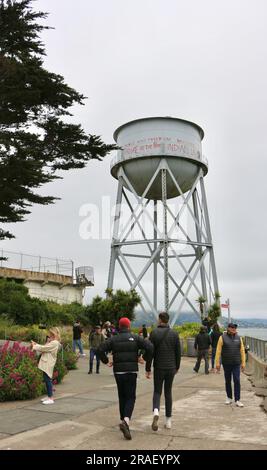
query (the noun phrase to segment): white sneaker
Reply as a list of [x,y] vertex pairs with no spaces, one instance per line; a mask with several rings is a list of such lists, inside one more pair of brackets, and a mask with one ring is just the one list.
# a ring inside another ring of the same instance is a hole
[[42,397],[41,402],[47,401],[45,400],[48,400],[48,396],[47,396],[43,398]]
[[239,401],[236,401],[235,403],[237,407],[244,407],[243,403]]
[[171,418],[166,418],[165,428],[167,429],[171,429]]
[[44,405],[54,404],[54,400],[49,398],[45,400],[42,402]]
[[225,402],[226,405],[231,405],[233,400],[229,398],[227,398],[227,400]]
[[85,353],[80,355],[83,357],[86,357],[86,354]]

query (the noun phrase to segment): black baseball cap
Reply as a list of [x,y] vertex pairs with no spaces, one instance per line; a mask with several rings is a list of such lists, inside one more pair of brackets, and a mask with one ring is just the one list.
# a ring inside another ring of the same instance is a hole
[[233,328],[237,328],[238,325],[236,323],[232,323],[232,322],[228,324],[228,327]]

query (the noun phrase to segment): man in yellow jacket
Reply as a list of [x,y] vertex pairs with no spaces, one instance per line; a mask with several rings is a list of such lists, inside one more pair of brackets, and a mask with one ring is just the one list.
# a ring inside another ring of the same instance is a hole
[[240,393],[241,389],[240,382],[240,367],[243,373],[245,366],[245,351],[242,339],[236,332],[237,324],[233,323],[229,323],[226,332],[220,337],[217,345],[215,361],[217,371],[220,372],[221,362],[224,368],[225,384],[227,398],[225,404],[228,405],[232,404],[232,400],[233,398],[231,381],[233,376],[234,388],[234,397],[236,406],[240,407],[244,406],[240,399]]

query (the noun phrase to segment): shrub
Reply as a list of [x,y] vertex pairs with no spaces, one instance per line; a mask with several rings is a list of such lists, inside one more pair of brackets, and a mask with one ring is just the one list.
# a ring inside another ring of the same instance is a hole
[[78,357],[76,354],[71,351],[68,351],[64,350],[63,355],[64,364],[68,370],[73,370],[77,369],[77,365]]
[[63,359],[62,360],[62,356],[61,352],[59,352],[56,363],[54,368],[53,377],[53,384],[57,384],[61,383],[64,377],[67,373],[68,371]]
[[16,341],[10,349],[8,340],[0,349],[0,401],[13,400],[21,400],[34,398],[42,394],[44,387],[42,373],[37,367],[37,358],[35,353],[28,348],[22,346]]
[[14,325],[6,320],[0,319],[0,339],[4,339],[12,341],[20,341],[27,342],[31,340],[35,341],[39,343],[43,343],[45,341],[46,333],[44,330],[39,329],[38,325],[23,326],[19,325]]
[[[35,352],[30,350],[28,347],[22,346],[16,341],[11,348],[8,340],[4,345],[0,347],[0,401],[17,400],[22,400],[36,398],[45,392],[45,388],[44,384],[42,371],[38,369],[38,357]],[[57,359],[54,369],[53,378],[53,384],[57,384],[61,382],[68,371],[66,366],[62,358],[62,354],[59,353]],[[67,359],[71,368],[75,368],[75,362],[72,357],[68,357]]]
[[180,326],[176,326],[174,329],[178,332],[180,337],[185,339],[195,337],[199,332],[200,326],[202,326],[198,323],[184,323],[184,324]]

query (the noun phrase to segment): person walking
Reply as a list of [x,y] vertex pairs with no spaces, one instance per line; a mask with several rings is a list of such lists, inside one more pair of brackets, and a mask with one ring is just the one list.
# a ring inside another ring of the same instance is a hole
[[195,365],[193,369],[196,373],[198,373],[202,359],[204,359],[205,363],[205,374],[209,374],[209,348],[211,344],[211,340],[210,336],[207,332],[207,327],[202,325],[198,334],[195,338],[194,348],[197,350],[197,360]]
[[212,331],[210,334],[212,350],[211,363],[211,372],[216,372],[215,363],[215,358],[218,341],[222,333],[220,330],[218,323],[215,323],[212,327]]
[[211,321],[209,317],[207,315],[202,321],[202,325],[206,327],[208,335],[210,333],[211,329]]
[[[166,419],[165,426],[167,429],[171,429],[172,403],[172,386],[174,378],[180,367],[181,355],[180,343],[178,334],[171,329],[168,323],[169,321],[169,316],[167,312],[163,312],[159,314],[158,321],[158,326],[150,333],[149,340],[144,342],[151,342],[154,347],[154,356],[153,361],[154,375],[153,412],[152,431],[158,431],[158,425],[160,406],[160,402],[163,385],[164,383],[165,407],[165,415]],[[151,369],[152,359],[146,361],[146,377],[151,379]]]
[[41,352],[41,356],[38,364],[38,368],[43,372],[44,381],[46,386],[47,392],[47,396],[41,400],[44,405],[54,404],[53,393],[53,387],[52,383],[53,373],[54,368],[57,358],[57,353],[60,346],[60,333],[58,328],[54,327],[49,330],[49,335],[47,339],[47,343],[45,345],[41,345],[31,340],[31,346],[34,351]]
[[[128,440],[132,439],[129,424],[134,408],[136,397],[136,390],[139,355],[139,350],[146,350],[147,360],[151,360],[153,353],[153,347],[151,343],[141,337],[130,332],[130,320],[124,317],[119,320],[119,333],[104,341],[99,347],[97,351],[102,362],[113,368],[115,378],[118,392],[120,416],[121,422],[119,427],[124,436]],[[107,353],[113,353],[113,359],[108,359]]]
[[227,397],[225,404],[228,405],[232,404],[233,395],[232,390],[232,378],[233,376],[234,390],[234,397],[236,406],[240,407],[244,406],[240,399],[241,390],[240,379],[240,368],[243,372],[245,368],[245,352],[242,338],[237,333],[237,324],[233,323],[229,323],[226,332],[219,338],[216,351],[215,362],[217,371],[220,371],[221,361],[224,369],[225,382],[225,386]]
[[81,327],[80,321],[77,319],[73,326],[73,351],[75,354],[76,350],[76,345],[78,348],[81,356],[86,356],[86,355],[83,350],[83,347],[81,339],[81,335],[83,331],[83,330]]
[[94,357],[96,357],[96,373],[99,374],[100,372],[100,360],[98,355],[97,352],[98,347],[105,341],[103,334],[102,334],[100,325],[97,325],[92,333],[90,333],[89,338],[89,346],[90,350],[89,363],[89,370],[88,374],[92,374],[93,370],[93,365]]
[[102,334],[104,337],[104,339],[107,339],[111,337],[112,335],[111,323],[110,321],[106,321],[103,326],[102,330]]

